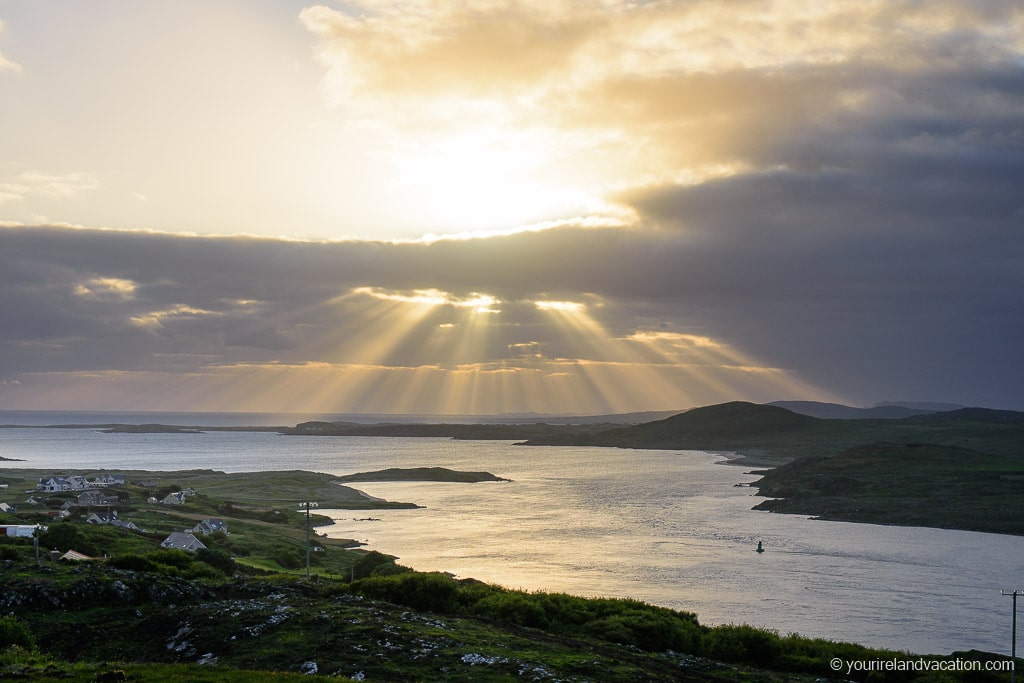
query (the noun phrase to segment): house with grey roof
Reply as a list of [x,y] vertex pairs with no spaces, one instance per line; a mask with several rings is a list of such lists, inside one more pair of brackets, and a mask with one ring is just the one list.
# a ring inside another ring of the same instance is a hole
[[195,552],[201,549],[206,549],[205,545],[191,533],[185,532],[172,532],[165,540],[160,543],[161,547],[167,549],[175,549],[184,550],[190,552]]
[[200,534],[204,536],[219,532],[228,535],[227,523],[220,519],[208,519],[203,520],[191,529],[193,533]]

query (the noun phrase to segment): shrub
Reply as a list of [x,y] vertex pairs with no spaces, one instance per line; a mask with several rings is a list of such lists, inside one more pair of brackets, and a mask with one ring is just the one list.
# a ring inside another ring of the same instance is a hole
[[224,573],[220,570],[210,565],[200,562],[195,562],[181,573],[183,577],[190,580],[203,579],[224,579]]
[[35,640],[28,627],[13,616],[0,616],[0,649],[5,649],[12,646],[18,646],[30,650],[35,650]]
[[408,606],[414,609],[442,613],[454,613],[458,608],[459,587],[457,582],[449,576],[438,573],[404,573],[399,575],[373,577],[357,581],[353,586],[356,591],[369,597]]
[[278,547],[273,551],[272,558],[278,565],[285,569],[297,569],[305,566],[305,557],[303,553],[296,549],[285,547]]
[[129,571],[148,572],[154,572],[159,571],[159,566],[146,557],[138,555],[126,555],[109,559],[108,563],[116,568]]
[[63,552],[73,549],[86,555],[93,556],[98,556],[102,554],[98,547],[90,540],[80,527],[70,522],[65,521],[49,526],[47,530],[39,535],[39,543],[41,548],[55,548]]
[[536,628],[547,628],[549,620],[545,610],[537,596],[523,593],[509,592],[493,593],[476,602],[473,610],[479,615],[508,622],[517,625]]
[[193,555],[186,551],[177,549],[164,549],[148,553],[145,557],[155,563],[180,569],[187,569],[194,561]]
[[208,565],[226,574],[232,574],[235,568],[235,562],[229,554],[220,550],[207,548],[198,550],[195,554],[195,559]]
[[389,571],[388,566],[396,567],[393,557],[381,553],[377,551],[370,551],[362,555],[354,564],[352,572],[354,579],[358,579],[367,578],[371,576],[385,576],[395,574],[401,572]]
[[670,649],[691,652],[698,648],[700,641],[700,628],[688,620],[678,618],[652,610],[632,610],[599,619],[587,625],[585,630],[589,634],[607,641],[634,646],[642,650],[656,652]]
[[703,640],[704,656],[725,661],[750,663],[759,666],[766,666],[775,660],[782,652],[781,640],[776,633],[760,629],[747,625],[723,625],[708,630]]

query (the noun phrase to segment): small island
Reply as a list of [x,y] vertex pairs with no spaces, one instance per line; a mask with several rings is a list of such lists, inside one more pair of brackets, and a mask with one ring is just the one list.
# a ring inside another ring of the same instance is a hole
[[419,481],[465,483],[492,482],[507,482],[511,480],[497,476],[488,472],[477,472],[457,471],[439,467],[420,467],[416,468],[390,468],[341,476],[336,479],[341,482],[410,482]]
[[121,424],[116,424],[100,431],[103,433],[112,434],[118,433],[139,434],[200,434],[204,433],[202,430],[171,425],[155,424],[143,424],[139,425]]

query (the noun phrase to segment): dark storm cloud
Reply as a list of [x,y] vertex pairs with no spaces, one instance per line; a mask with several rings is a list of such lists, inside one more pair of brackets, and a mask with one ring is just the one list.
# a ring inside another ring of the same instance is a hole
[[[502,299],[500,326],[474,359],[518,354],[522,344],[554,344],[529,301],[542,298],[605,302],[591,313],[615,335],[657,328],[718,338],[774,366],[795,370],[813,381],[842,385],[854,395],[880,398],[910,394],[1010,404],[1022,378],[1020,366],[1024,242],[1019,218],[991,216],[980,227],[964,219],[938,224],[900,221],[902,196],[882,183],[869,188],[876,201],[890,196],[894,209],[876,206],[866,226],[863,212],[834,210],[829,225],[813,230],[851,179],[774,174],[695,188],[666,188],[637,201],[650,221],[676,229],[555,230],[474,241],[446,241],[430,244],[304,243],[245,238],[205,238],[50,228],[1,230],[3,377],[43,370],[156,369],[183,371],[220,363],[343,360],[322,355],[330,344],[358,334],[367,302],[334,302],[355,287],[370,286],[395,291],[435,288],[463,298],[480,291]],[[90,297],[75,289],[100,277],[134,282],[131,294],[104,292]],[[411,342],[396,352],[395,362],[428,362]],[[800,208],[789,207],[778,197],[807,196]],[[439,314],[437,323],[458,318]]]

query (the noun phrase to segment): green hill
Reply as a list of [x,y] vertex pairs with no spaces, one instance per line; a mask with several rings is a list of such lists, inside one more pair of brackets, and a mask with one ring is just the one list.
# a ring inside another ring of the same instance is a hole
[[825,519],[1024,534],[1024,459],[988,454],[960,447],[926,444],[871,443],[850,449],[836,456],[801,459],[766,473],[756,485],[762,495],[774,499],[760,503],[755,509],[817,516]]

